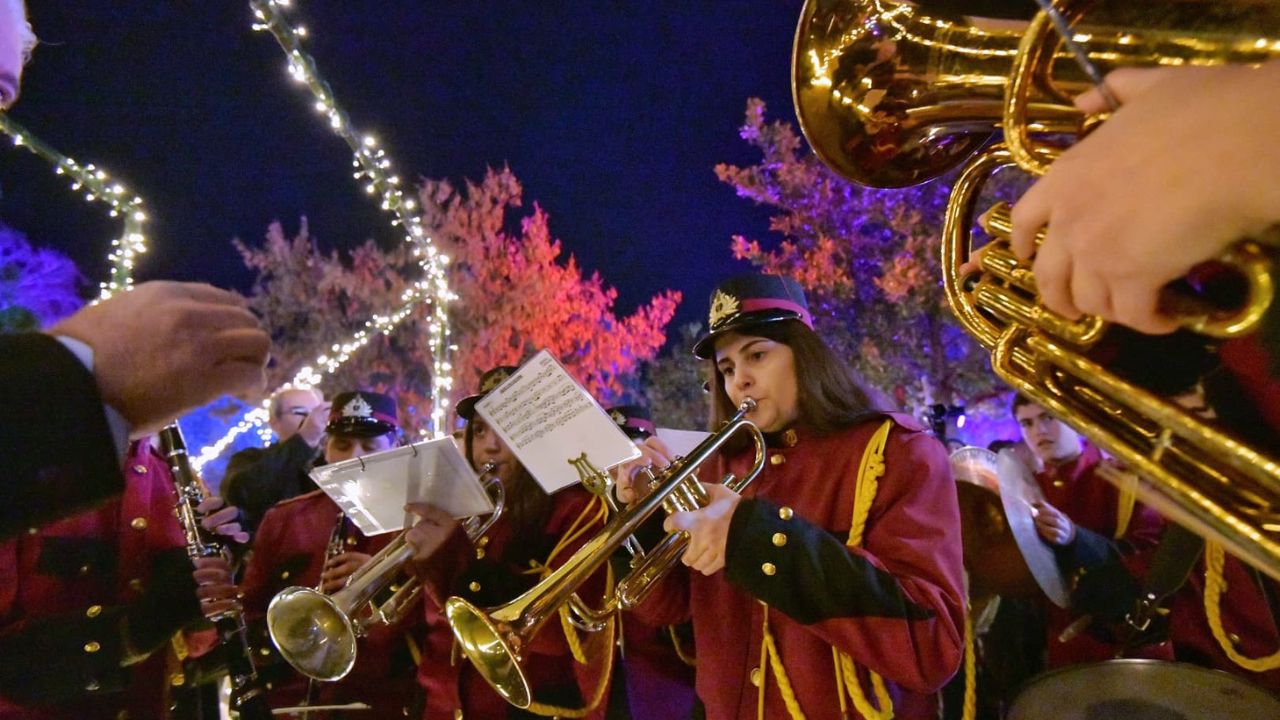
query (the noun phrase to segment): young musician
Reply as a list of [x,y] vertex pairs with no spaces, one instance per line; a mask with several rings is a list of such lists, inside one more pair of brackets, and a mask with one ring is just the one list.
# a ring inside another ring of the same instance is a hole
[[[321,490],[316,490],[279,503],[263,516],[243,581],[244,604],[248,618],[262,618],[273,596],[289,586],[317,587],[330,594],[343,588],[350,575],[397,536],[393,533],[366,538],[343,516],[335,502]],[[264,633],[257,644],[270,655],[260,655],[260,672],[273,680],[272,707],[297,706],[309,699],[312,705],[363,703],[373,708],[359,713],[360,718],[403,718],[414,706],[414,677],[421,639],[420,611],[414,608],[395,627],[375,623],[360,641],[355,666],[347,677],[335,683],[311,683],[311,698],[307,698],[309,682],[286,664]],[[326,463],[335,463],[395,448],[400,439],[395,400],[386,395],[361,390],[338,394],[332,402],[324,447]],[[330,548],[330,540],[336,536],[343,539],[340,548]]]
[[[522,651],[526,657],[525,670],[532,689],[534,703],[526,712],[507,703],[455,648],[455,638],[442,610],[445,599],[456,594],[482,609],[512,601],[563,562],[601,529],[608,515],[604,502],[577,484],[548,496],[506,445],[475,410],[475,404],[517,369],[506,365],[483,373],[478,394],[460,400],[456,411],[467,422],[464,443],[466,458],[476,470],[492,463],[491,472],[501,480],[506,496],[504,513],[484,535],[472,542],[454,521],[428,505],[410,505],[424,519],[405,536],[418,550],[414,570],[428,586],[430,599],[425,603],[427,631],[418,680],[427,693],[424,720],[526,718],[548,716],[604,718],[614,636],[611,628],[591,636],[580,634],[559,617],[551,619]],[[603,570],[584,583],[578,594],[589,603],[597,602],[606,588]]]
[[[727,471],[745,477],[754,458],[753,448],[728,454],[714,472],[702,473],[711,502],[703,510],[677,513],[666,520],[667,528],[691,534],[683,563],[638,610],[651,623],[669,623],[692,617],[697,649],[697,689],[709,720],[740,718],[934,718],[937,714],[936,691],[958,670],[963,649],[963,573],[958,504],[945,450],[914,418],[870,408],[857,384],[813,329],[804,294],[794,281],[779,276],[755,275],[729,279],[716,290],[711,303],[710,332],[694,347],[697,355],[714,361],[717,419],[724,420],[748,397],[757,403],[747,417],[766,434],[769,446],[763,472],[740,496],[715,482]],[[667,459],[655,443],[649,454],[659,465]],[[631,482],[619,483],[625,499],[631,495]]]

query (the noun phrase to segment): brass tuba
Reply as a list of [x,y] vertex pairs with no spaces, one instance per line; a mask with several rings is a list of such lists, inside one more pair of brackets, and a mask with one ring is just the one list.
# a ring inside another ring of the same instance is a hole
[[687,532],[669,533],[653,550],[640,557],[630,572],[620,581],[599,609],[590,607],[576,595],[577,589],[601,567],[649,517],[661,509],[671,512],[696,509],[707,505],[705,490],[695,475],[703,464],[713,457],[733,436],[745,431],[754,443],[755,455],[752,468],[741,481],[730,475],[721,481],[739,493],[762,471],[765,460],[765,441],[759,429],[744,417],[756,406],[749,398],[740,405],[737,413],[725,426],[653,478],[651,493],[617,516],[551,574],[516,599],[496,608],[480,609],[458,596],[447,599],[445,611],[461,650],[491,686],[511,704],[527,709],[534,698],[521,663],[526,659],[523,651],[546,622],[567,605],[581,627],[599,627],[610,614],[636,606],[676,563],[689,543]]
[[[348,578],[347,586],[330,596],[315,588],[296,586],[284,589],[273,598],[268,607],[266,622],[271,639],[287,662],[300,673],[314,680],[337,681],[346,676],[355,665],[359,638],[377,623],[396,624],[417,603],[422,591],[421,582],[404,569],[414,553],[403,532]],[[489,530],[501,515],[505,504],[505,492],[500,479],[489,474],[494,466],[487,465],[481,469],[485,489],[494,501],[494,511],[487,516],[474,516],[463,521],[462,528],[473,542]],[[335,537],[339,537],[346,518],[341,513],[325,556],[334,551]],[[386,600],[376,604],[375,598],[389,588],[392,594]],[[336,551],[341,551],[340,540]]]
[[[1280,580],[1280,461],[1191,415],[1169,399],[1152,394],[1092,361],[1088,353],[1108,329],[1098,317],[1070,320],[1048,311],[1039,301],[1032,272],[1008,250],[1009,210],[999,205],[983,219],[991,238],[974,273],[964,270],[974,254],[973,230],[980,191],[994,172],[1011,165],[1041,175],[1061,151],[1054,143],[1080,132],[1086,122],[1070,99],[1090,86],[1086,74],[1064,50],[1045,13],[1015,29],[1007,23],[972,23],[935,18],[913,5],[885,0],[808,0],[797,28],[793,57],[793,95],[801,127],[820,159],[856,183],[893,188],[923,182],[963,165],[951,193],[942,238],[943,279],[950,305],[964,328],[992,353],[993,368],[1004,381],[1056,414],[1139,475],[1125,478],[1147,503]],[[1256,64],[1280,56],[1280,3],[1259,0],[1138,2],[1055,0],[1088,58],[1104,72],[1120,66]],[[1247,299],[1235,309],[1195,308],[1180,319],[1185,327],[1219,338],[1252,333],[1273,299],[1271,265],[1254,244],[1242,241],[1222,260],[1237,269],[1248,285]],[[1003,143],[987,146],[995,131],[1003,131]]]

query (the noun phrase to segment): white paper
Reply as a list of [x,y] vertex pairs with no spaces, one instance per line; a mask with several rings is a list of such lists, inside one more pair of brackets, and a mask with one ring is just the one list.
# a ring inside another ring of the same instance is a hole
[[493,511],[492,500],[450,436],[316,468],[310,474],[317,485],[330,496],[366,536],[405,529],[409,518],[403,507],[407,502],[428,502],[460,519]]
[[596,468],[603,470],[640,456],[639,450],[595,401],[547,351],[543,350],[530,359],[516,372],[476,404],[477,411],[489,424],[546,492],[551,493],[579,482],[581,477],[572,462],[584,459]]
[[655,430],[657,437],[670,449],[674,456],[687,456],[702,442],[711,435],[707,432],[683,430],[659,427]]

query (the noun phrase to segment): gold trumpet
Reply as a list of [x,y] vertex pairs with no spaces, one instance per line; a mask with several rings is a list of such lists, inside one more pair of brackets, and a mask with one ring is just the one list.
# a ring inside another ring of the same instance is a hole
[[[284,589],[272,599],[267,612],[267,627],[272,640],[286,661],[300,673],[312,679],[326,682],[341,680],[355,665],[359,638],[377,623],[396,624],[417,603],[422,591],[421,581],[404,569],[415,552],[402,533],[348,578],[347,586],[330,596],[315,588],[295,586]],[[461,524],[469,539],[475,541],[490,529],[502,514],[505,503],[505,491],[498,477],[489,475],[494,466],[486,463],[481,469],[485,489],[493,500],[494,510],[489,515],[468,518]],[[375,603],[373,599],[390,587],[392,595],[381,603]]]
[[[1090,359],[1088,352],[1108,328],[1099,318],[1066,319],[1047,310],[1038,299],[1033,273],[1008,250],[1009,210],[998,205],[983,221],[994,240],[983,250],[977,274],[964,271],[975,252],[972,234],[980,190],[996,170],[1015,165],[1033,174],[1042,174],[1061,151],[1042,139],[1044,133],[1079,133],[1083,119],[1069,98],[1089,86],[1086,73],[1062,46],[1045,11],[1021,31],[991,31],[929,17],[911,5],[880,0],[808,1],[802,14],[793,55],[793,94],[803,130],[820,158],[857,183],[889,187],[924,182],[968,161],[951,191],[942,238],[943,279],[949,302],[964,328],[992,353],[993,368],[1002,379],[1064,420],[1141,475],[1137,489],[1142,500],[1280,580],[1280,461],[1187,413],[1175,403],[1120,378]],[[1258,63],[1280,55],[1280,4],[1247,0],[1231,2],[1089,3],[1057,1],[1054,6],[1075,26],[1072,38],[1098,67]],[[1222,260],[1237,270],[1248,286],[1247,298],[1239,307],[1223,310],[1194,309],[1179,319],[1184,327],[1219,338],[1252,333],[1274,297],[1270,263],[1253,243],[1241,242]],[[996,129],[1003,129],[1005,142],[978,152]],[[1088,25],[1078,23],[1086,5]]]
[[738,432],[748,432],[755,445],[755,458],[750,472],[740,480],[729,474],[721,481],[738,493],[747,487],[763,469],[766,451],[763,435],[745,416],[755,408],[755,401],[748,398],[740,405],[737,413],[725,426],[653,478],[653,491],[628,509],[619,514],[563,564],[531,589],[505,605],[483,610],[458,597],[449,598],[444,609],[460,647],[477,670],[508,702],[523,709],[531,706],[532,692],[522,666],[525,648],[547,620],[567,604],[571,612],[579,617],[581,626],[600,626],[610,614],[636,606],[676,563],[688,544],[687,532],[669,533],[654,549],[643,556],[599,608],[593,608],[576,596],[577,589],[605,563],[649,517],[662,508],[670,512],[699,509],[707,504],[706,491],[694,474]]

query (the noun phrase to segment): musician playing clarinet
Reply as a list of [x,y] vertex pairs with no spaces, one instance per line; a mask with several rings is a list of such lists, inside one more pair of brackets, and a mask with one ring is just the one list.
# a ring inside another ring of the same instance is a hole
[[[276,504],[262,518],[243,580],[244,606],[251,623],[260,671],[271,683],[270,703],[273,708],[361,703],[373,709],[353,711],[352,717],[375,719],[402,718],[413,709],[415,692],[414,674],[421,640],[420,611],[412,611],[396,625],[374,624],[360,641],[356,663],[350,674],[336,683],[309,682],[284,661],[267,635],[263,618],[274,595],[289,586],[317,587],[330,594],[343,588],[351,575],[397,536],[393,533],[365,538],[340,511],[338,506],[324,491],[318,489]],[[366,391],[342,392],[334,398],[325,430],[324,459],[328,464],[358,458],[397,447],[401,438],[396,403],[389,395]],[[312,718],[345,717],[339,710],[332,714],[314,712]]]
[[[91,510],[30,530],[0,545],[0,719],[79,720],[167,717],[175,695],[186,682],[179,661],[211,651],[217,638],[203,621],[205,615],[223,610],[235,595],[228,563],[221,558],[202,558],[194,569],[175,512],[174,484],[166,460],[145,440],[133,442],[126,457],[124,494]],[[222,521],[237,514],[236,508],[223,508],[206,518],[206,528],[239,542],[247,539],[237,524]],[[222,502],[214,499],[204,510]]]

